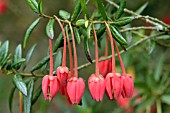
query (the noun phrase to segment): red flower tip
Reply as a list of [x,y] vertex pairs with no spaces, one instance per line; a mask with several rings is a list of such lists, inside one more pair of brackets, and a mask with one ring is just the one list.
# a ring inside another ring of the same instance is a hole
[[132,78],[129,74],[125,74],[127,75],[122,77],[123,79],[123,88],[122,95],[125,99],[125,96],[127,98],[131,98],[133,94],[134,88],[134,83]]
[[57,78],[58,77],[52,76],[47,75],[43,77],[42,84],[42,89],[44,97],[45,100],[49,99],[51,101],[54,97],[58,91],[59,89],[59,84]]
[[128,98],[123,98],[122,94],[121,96],[118,96],[120,97],[116,99],[117,104],[121,107],[126,108],[128,107],[130,99]]
[[71,104],[79,104],[84,92],[85,88],[85,83],[83,79],[82,78],[72,77],[68,79],[67,82],[66,92],[67,94],[66,93],[67,98]]
[[121,95],[123,88],[123,80],[121,74],[117,73],[108,73],[105,80],[106,86],[106,91],[107,95],[109,98],[111,100],[115,98],[117,98]]
[[61,67],[61,66],[57,68],[57,76],[60,83],[60,85],[66,86],[68,74],[69,73],[69,69],[66,67]]
[[[106,76],[106,75],[112,71],[112,59],[107,59],[109,60],[106,60],[99,62],[99,68],[100,74],[104,76],[105,78]],[[100,57],[103,58],[105,57]]]
[[94,74],[93,74],[89,77],[88,82],[89,90],[92,97],[92,99],[94,99],[96,101],[102,101],[104,95],[105,89],[105,83],[104,79],[102,75],[97,76]]

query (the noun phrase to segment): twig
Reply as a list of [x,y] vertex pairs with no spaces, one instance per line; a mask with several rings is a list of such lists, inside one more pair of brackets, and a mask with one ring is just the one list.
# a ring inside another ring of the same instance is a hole
[[156,31],[160,30],[156,27],[150,27],[152,26],[149,27],[142,26],[138,27],[126,28],[119,31],[123,32],[132,31],[144,29],[147,30],[158,30]]
[[[126,50],[130,50],[132,48],[137,46],[143,42],[149,39],[159,36],[165,34],[163,33],[159,33],[157,34],[156,34],[152,36],[147,36],[144,38],[143,38],[132,45],[127,48]],[[91,63],[87,63],[85,64],[84,64],[78,67],[78,70],[80,70],[89,66],[90,64],[91,66]],[[104,58],[100,58],[99,61],[107,60],[108,59],[112,57],[112,55],[109,56]],[[119,52],[121,53],[120,54],[124,53],[126,51],[123,50]],[[92,63],[95,63],[95,60],[92,60]],[[117,54],[114,55],[117,56]]]
[[[129,14],[131,14],[137,16],[139,17],[137,18],[144,18],[145,21],[154,25],[155,25],[155,21],[156,22],[168,28],[169,30],[170,26],[166,24],[160,20],[159,19],[148,16],[143,16],[136,13],[126,8],[125,7],[124,12],[125,12]],[[104,0],[117,8],[119,8],[119,5],[114,2],[113,2],[109,0]]]

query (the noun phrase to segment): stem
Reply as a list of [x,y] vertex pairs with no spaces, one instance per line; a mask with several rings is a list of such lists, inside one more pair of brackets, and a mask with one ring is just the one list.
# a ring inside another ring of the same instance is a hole
[[49,39],[49,43],[50,55],[50,76],[53,76],[53,50],[52,43],[52,39]]
[[108,54],[108,34],[106,32],[106,37],[105,50],[105,55],[107,58]]
[[77,59],[76,46],[74,36],[73,30],[70,22],[69,21],[69,26],[71,31],[72,39],[73,46],[74,52],[74,66],[75,70],[74,68],[75,76],[78,77],[78,66]]
[[116,44],[116,42],[113,38],[113,42],[116,48],[117,53],[120,63],[122,71],[122,75],[126,75],[126,71],[121,57],[120,54],[118,47]]
[[105,23],[107,30],[107,34],[109,35],[111,44],[112,54],[112,73],[116,73],[115,60],[114,46],[113,39],[110,29],[107,23],[105,21]]
[[23,113],[23,96],[21,92],[19,90],[19,97],[20,109],[20,113]]
[[94,25],[93,23],[92,28],[94,37],[95,45],[95,54],[96,66],[95,65],[96,69],[95,72],[96,70],[96,74],[95,74],[98,78],[99,74],[99,63],[98,58],[99,60],[98,55],[98,45],[97,38],[94,26]]
[[68,33],[68,25],[66,28],[66,34],[68,46],[69,51],[69,55],[70,65],[70,75],[73,76],[73,71],[74,73],[73,69],[73,65],[72,54],[72,49],[70,43],[70,41]]
[[56,16],[54,14],[54,17],[58,22],[62,31],[63,37],[64,37],[64,41],[63,54],[62,65],[63,67],[66,66],[66,36],[63,25],[61,24],[60,19]]
[[157,113],[162,113],[162,108],[160,99],[157,99],[156,102]]

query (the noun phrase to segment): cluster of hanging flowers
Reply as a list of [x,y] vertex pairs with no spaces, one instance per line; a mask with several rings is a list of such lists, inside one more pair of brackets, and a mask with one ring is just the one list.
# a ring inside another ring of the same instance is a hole
[[[99,64],[97,38],[95,30],[94,25],[92,25],[92,29],[95,45],[95,58],[96,62],[95,69],[95,73],[90,76],[88,80],[88,86],[90,93],[92,97],[95,101],[102,101],[105,92],[110,100],[121,98],[128,98],[132,97],[134,88],[134,85],[132,77],[128,74],[126,74],[126,73],[123,62],[120,55],[119,50],[116,44],[116,42],[113,38],[110,31],[109,26],[106,22],[105,24],[107,29],[106,35],[107,33],[106,40],[106,48],[105,57],[108,55],[108,40],[110,40],[111,44],[112,54],[112,58],[104,61],[101,61]],[[43,77],[42,84],[42,89],[45,100],[50,100],[50,102],[59,91],[61,95],[65,95],[70,104],[80,104],[81,99],[84,93],[85,87],[85,82],[83,78],[79,77],[78,76],[78,67],[77,58],[76,47],[73,30],[71,25],[72,24],[68,22],[68,26],[66,28],[67,31],[69,26],[70,29],[72,38],[73,50],[73,57],[72,55],[72,51],[70,41],[68,37],[68,34],[65,33],[64,28],[60,21],[56,16],[55,18],[58,22],[61,28],[64,39],[63,55],[62,62],[62,66],[58,67],[56,71],[57,76],[53,76],[53,66],[52,39],[49,39],[50,57],[50,74]],[[115,57],[114,48],[116,48],[116,51],[120,62],[121,70],[122,68],[122,73],[118,73],[116,72],[115,63]],[[69,56],[70,64],[70,70],[66,65],[66,42],[68,45]]]

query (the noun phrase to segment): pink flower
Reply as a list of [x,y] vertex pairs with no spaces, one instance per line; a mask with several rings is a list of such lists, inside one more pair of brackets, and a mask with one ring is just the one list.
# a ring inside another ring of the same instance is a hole
[[42,89],[45,100],[49,99],[51,101],[54,97],[58,91],[59,89],[59,84],[56,76],[51,76],[47,75],[43,77],[42,84]]
[[[112,71],[112,59],[107,59],[109,60],[106,60],[99,62],[99,68],[100,74],[104,76],[105,78],[106,76],[106,75]],[[105,57],[100,57],[103,58]]]
[[66,92],[67,94],[66,95],[68,99],[71,104],[79,104],[84,92],[85,88],[85,84],[83,79],[82,78],[78,78],[73,76],[74,77],[69,78],[67,82]]
[[128,74],[125,75],[127,76],[122,76],[123,80],[123,87],[122,96],[125,98],[131,98],[133,94],[134,88],[134,83],[132,77]]
[[92,97],[95,101],[102,101],[104,95],[105,89],[105,83],[104,79],[102,75],[97,76],[94,74],[93,74],[89,77],[88,82],[89,90]]
[[66,84],[68,75],[69,71],[69,70],[66,66],[62,67],[64,66],[60,67],[62,66],[58,67],[56,71],[57,71],[57,76],[59,81],[61,85],[66,86],[67,82]]
[[7,9],[7,0],[1,0],[0,3],[0,15],[4,13]]
[[122,76],[118,73],[110,73],[108,74],[107,75],[105,80],[106,86],[106,92],[110,100],[111,99],[112,101],[112,99],[117,98],[121,95],[123,88],[123,81]]

